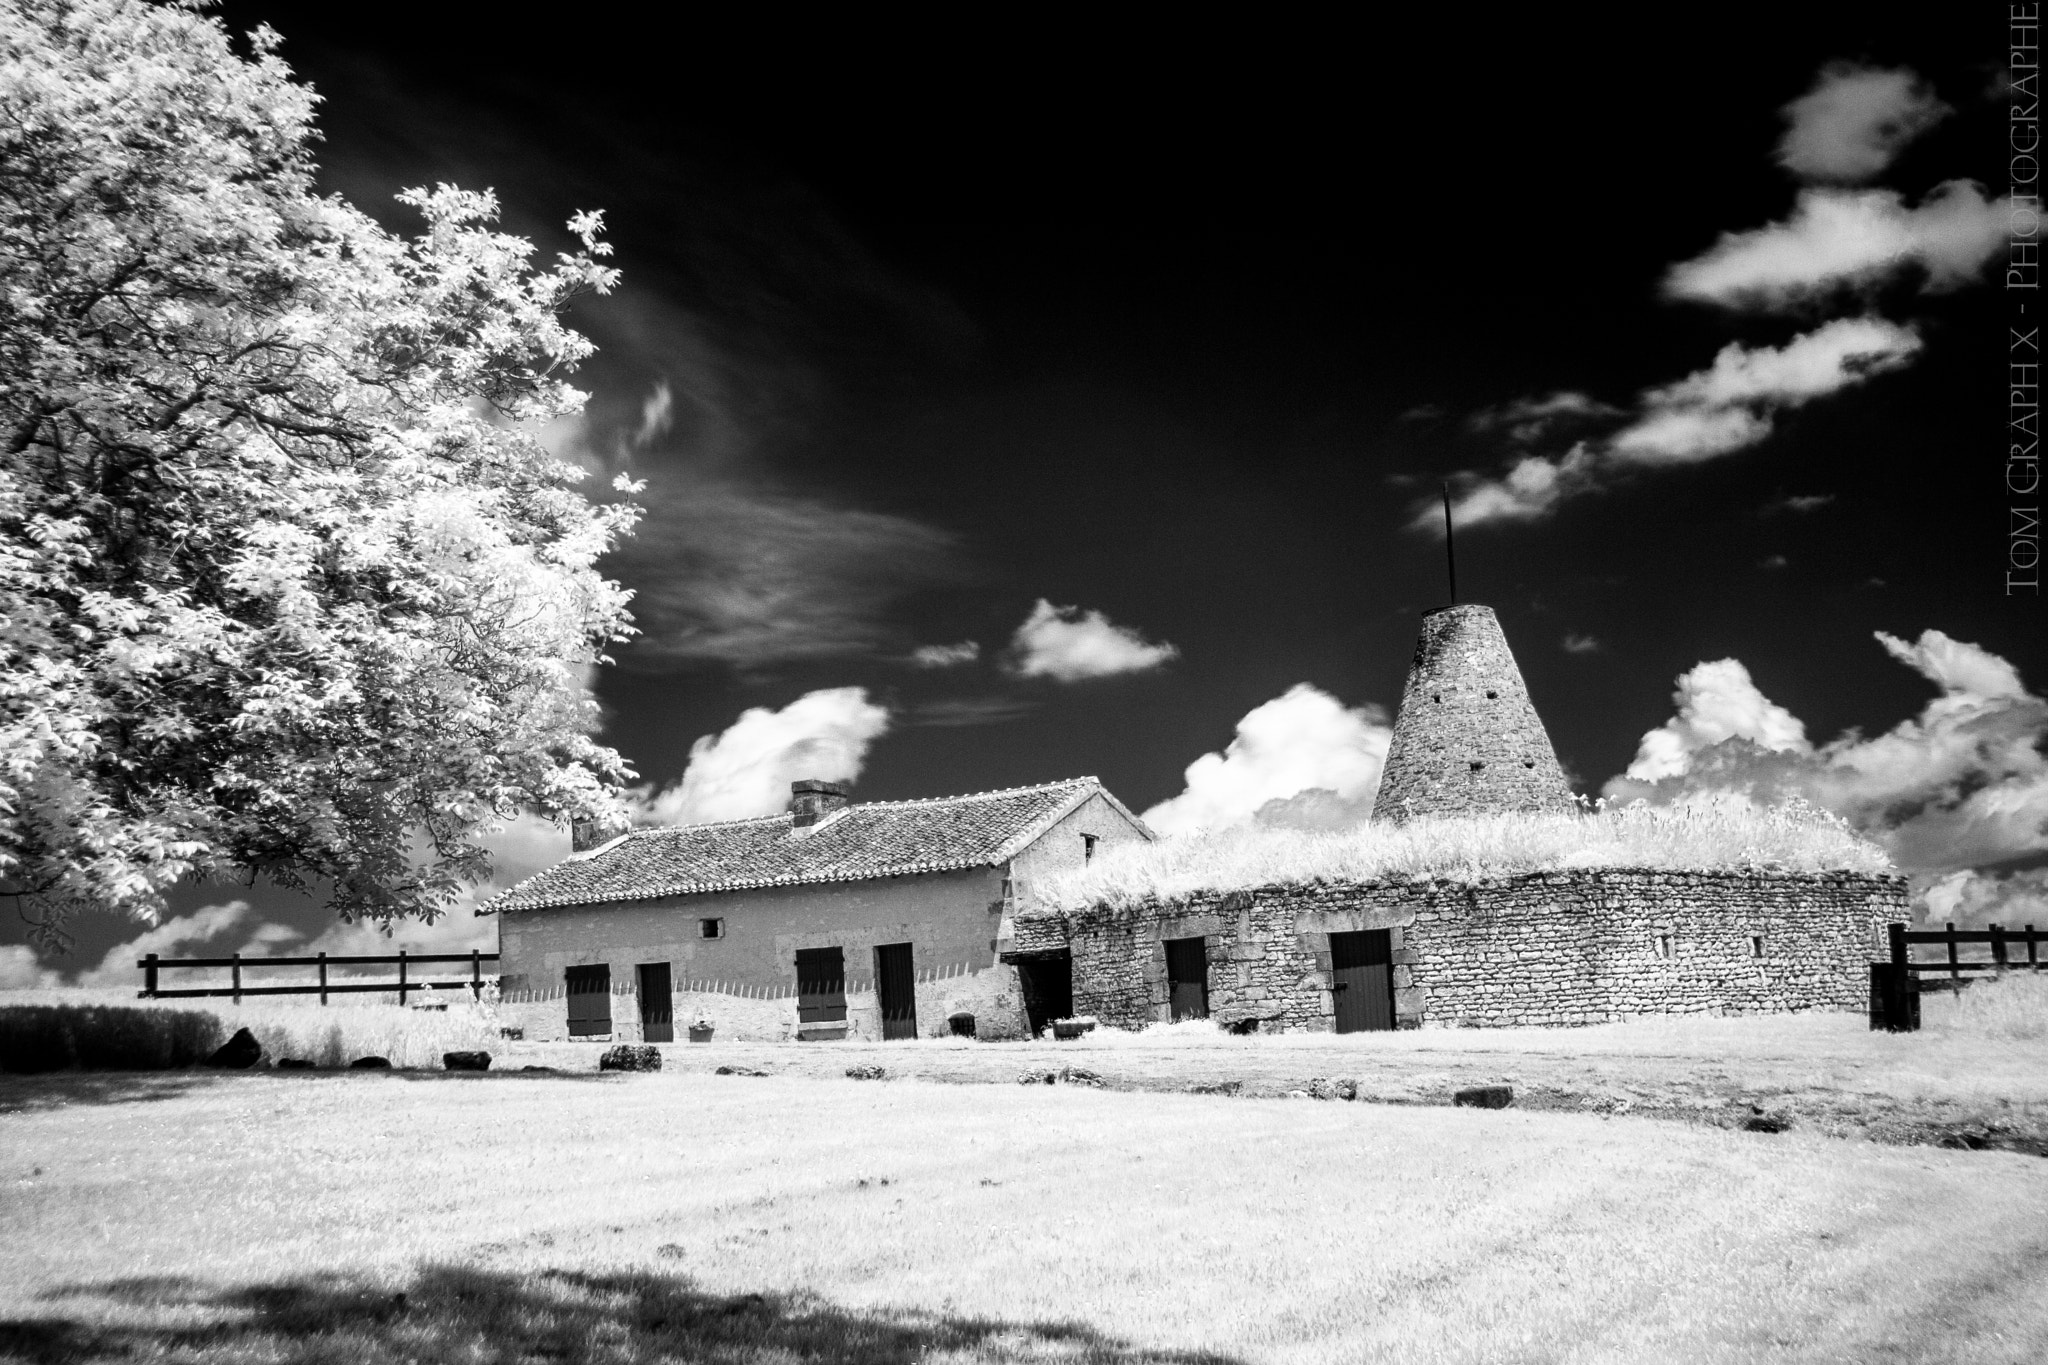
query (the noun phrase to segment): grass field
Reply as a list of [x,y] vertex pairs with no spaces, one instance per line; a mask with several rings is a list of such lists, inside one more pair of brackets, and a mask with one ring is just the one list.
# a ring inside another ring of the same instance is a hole
[[2048,1161],[1995,1152],[1956,1152],[1608,1117],[1028,1087],[671,1073],[653,1075],[72,1073],[0,1080],[0,1352],[5,1360],[782,1362],[1873,1361],[2038,1362],[2048,1351]]

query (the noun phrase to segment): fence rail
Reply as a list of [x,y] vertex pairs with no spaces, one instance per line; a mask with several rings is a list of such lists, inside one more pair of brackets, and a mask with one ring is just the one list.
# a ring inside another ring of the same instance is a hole
[[[2048,942],[2048,933],[2030,924],[2016,930],[1993,924],[1982,930],[1957,930],[1951,920],[1940,930],[1911,931],[1896,923],[1889,926],[1889,962],[1871,964],[1871,1028],[1893,1031],[1916,1031],[1920,1025],[1919,994],[1931,990],[1961,991],[1969,982],[2014,970],[2039,971],[2048,967],[2042,960],[2041,945]],[[1912,949],[1923,945],[1945,949],[1941,961],[1914,961]],[[1987,945],[1991,956],[1963,958],[1960,950],[1965,946]],[[2024,949],[2024,960],[2016,960],[2014,949]]]
[[[239,953],[223,958],[190,958],[168,959],[152,953],[137,961],[145,976],[139,998],[231,997],[237,1005],[244,996],[265,996],[317,994],[323,1006],[333,994],[397,992],[400,1005],[405,1004],[407,994],[451,986],[470,988],[475,999],[481,999],[484,963],[498,963],[499,953],[412,954],[402,950],[393,955],[327,955],[245,958]],[[228,987],[164,988],[159,985],[159,973],[167,969],[200,969],[231,968],[231,983]],[[243,968],[266,968],[314,965],[318,970],[316,982],[282,985],[243,985]],[[327,970],[332,966],[387,966],[396,964],[398,980],[366,982],[355,978],[331,981]],[[465,963],[471,968],[468,980],[421,980],[408,977],[409,966]]]

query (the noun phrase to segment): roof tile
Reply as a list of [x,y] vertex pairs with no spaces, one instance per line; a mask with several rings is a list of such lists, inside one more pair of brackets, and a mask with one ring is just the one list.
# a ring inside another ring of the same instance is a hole
[[736,821],[639,830],[583,854],[577,854],[503,892],[479,907],[479,914],[762,887],[855,880],[1001,864],[1098,791],[1123,810],[1094,777],[955,797],[848,805],[808,828],[795,828],[788,814]]

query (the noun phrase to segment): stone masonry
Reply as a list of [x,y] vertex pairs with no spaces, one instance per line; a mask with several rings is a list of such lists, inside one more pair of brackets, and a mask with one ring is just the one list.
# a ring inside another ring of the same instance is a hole
[[1372,817],[1397,821],[1415,817],[1572,809],[1572,798],[1556,755],[1491,607],[1468,605],[1441,608],[1426,615],[1405,686]]
[[1504,876],[1473,883],[1407,880],[1202,894],[1171,902],[1018,917],[1017,947],[1026,951],[1070,949],[1075,1012],[1130,1029],[1169,1018],[1164,939],[1201,936],[1208,948],[1210,1016],[1225,1025],[1254,1021],[1262,1031],[1329,1031],[1334,1025],[1329,934],[1376,928],[1392,932],[1396,1026],[1588,1025],[1648,1015],[1864,1009],[1870,961],[1884,959],[1886,925],[1908,919],[1904,878],[1868,874],[1585,869]]

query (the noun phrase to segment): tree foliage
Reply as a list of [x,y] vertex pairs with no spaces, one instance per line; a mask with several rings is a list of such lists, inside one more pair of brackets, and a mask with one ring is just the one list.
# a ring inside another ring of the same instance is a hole
[[612,817],[627,768],[592,738],[597,712],[583,683],[607,644],[630,634],[625,592],[594,564],[637,515],[628,501],[593,506],[533,433],[584,400],[562,380],[593,347],[560,317],[573,296],[612,286],[598,213],[570,221],[582,249],[537,268],[531,242],[494,231],[495,199],[446,186],[399,195],[425,222],[409,239],[314,186],[315,94],[292,81],[270,30],[249,34],[247,58],[197,5],[165,7],[129,0],[12,0],[0,13],[0,885],[55,938],[68,910],[89,903],[153,917],[166,887],[185,876],[263,876],[291,886],[327,880],[344,916],[431,916],[490,866],[477,837],[522,808],[560,819]]

